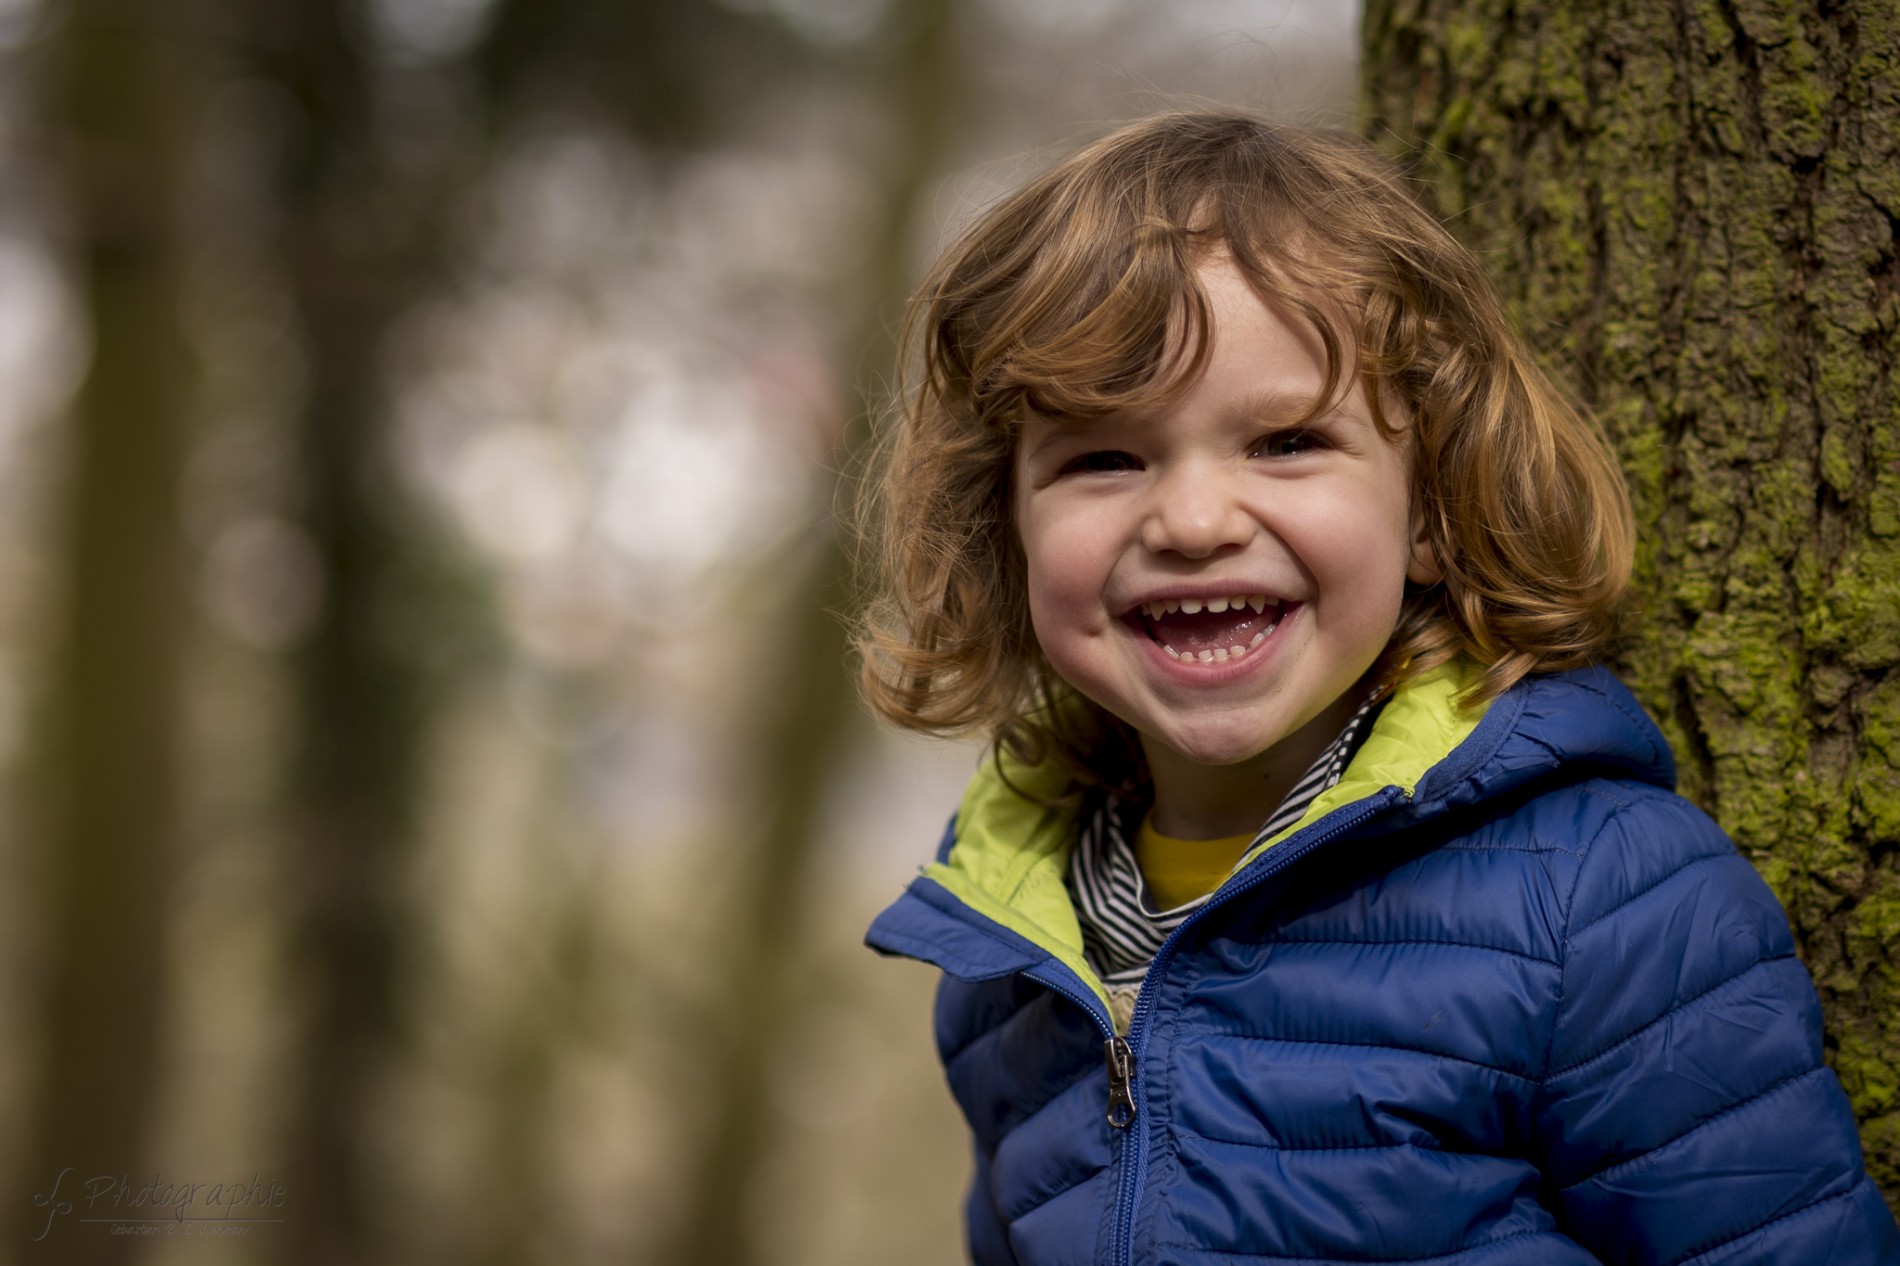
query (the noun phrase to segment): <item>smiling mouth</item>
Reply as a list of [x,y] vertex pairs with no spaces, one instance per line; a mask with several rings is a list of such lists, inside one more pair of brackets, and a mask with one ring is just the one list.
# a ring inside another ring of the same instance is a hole
[[1147,637],[1177,660],[1211,663],[1240,658],[1256,648],[1272,633],[1286,613],[1288,604],[1260,593],[1223,598],[1170,600],[1144,603],[1129,613],[1129,619],[1140,627]]

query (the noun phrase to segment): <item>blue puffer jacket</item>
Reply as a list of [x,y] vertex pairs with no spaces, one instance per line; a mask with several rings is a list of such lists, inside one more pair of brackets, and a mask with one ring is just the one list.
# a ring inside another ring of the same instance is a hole
[[[1451,707],[1466,670],[1446,669],[1397,692],[1344,777],[1291,829],[1263,845],[1158,954],[1120,1048],[1062,881],[1074,826],[1066,813],[1032,804],[986,767],[969,789],[939,858],[870,929],[871,946],[942,967],[936,1036],[953,1091],[974,1132],[976,1174],[966,1205],[970,1253],[977,1263],[1030,1265],[1405,1262],[1418,1266],[1619,1263],[1900,1264],[1900,1231],[1864,1172],[1850,1107],[1822,1056],[1818,1004],[1777,901],[1713,822],[1671,792],[1674,770],[1662,738],[1621,684],[1597,670],[1525,681],[1474,718]],[[1050,771],[1015,768],[1009,781],[1032,792],[1054,790]]]

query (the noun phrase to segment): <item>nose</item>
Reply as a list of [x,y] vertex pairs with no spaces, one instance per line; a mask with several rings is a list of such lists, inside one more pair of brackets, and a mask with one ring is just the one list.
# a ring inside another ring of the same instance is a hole
[[1226,548],[1244,546],[1254,533],[1254,522],[1227,474],[1208,464],[1197,463],[1176,469],[1154,484],[1141,535],[1143,547],[1156,554],[1170,553],[1196,559],[1211,557]]

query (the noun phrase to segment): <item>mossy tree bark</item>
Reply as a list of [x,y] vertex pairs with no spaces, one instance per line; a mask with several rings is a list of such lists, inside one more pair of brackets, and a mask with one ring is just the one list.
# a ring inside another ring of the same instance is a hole
[[1894,370],[1900,346],[1900,10],[1883,0],[1783,5],[1762,0],[1522,4],[1509,0],[1368,0],[1363,29],[1363,124],[1378,144],[1413,157],[1459,233],[1488,260],[1520,322],[1608,427],[1631,479],[1641,539],[1636,575],[1643,608],[1621,666],[1676,748],[1684,792],[1717,816],[1783,899],[1826,1006],[1828,1051],[1862,1122],[1870,1169],[1891,1200],[1900,1194],[1900,771],[1900,427],[1895,426]]

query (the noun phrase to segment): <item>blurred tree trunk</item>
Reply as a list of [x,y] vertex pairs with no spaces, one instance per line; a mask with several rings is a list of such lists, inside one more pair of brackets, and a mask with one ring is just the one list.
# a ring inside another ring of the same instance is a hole
[[[304,334],[309,380],[298,424],[305,497],[303,520],[325,564],[325,607],[296,664],[297,733],[289,788],[298,906],[294,970],[305,1021],[289,1083],[294,1089],[285,1143],[298,1226],[291,1259],[305,1263],[376,1262],[393,1251],[377,1221],[402,1212],[380,1205],[373,1098],[403,1046],[401,990],[414,965],[402,933],[419,922],[404,906],[420,769],[432,707],[452,689],[462,651],[428,642],[447,625],[447,577],[391,457],[392,368],[384,360],[399,317],[442,292],[455,227],[494,149],[536,113],[597,118],[636,135],[694,135],[708,106],[699,63],[730,59],[696,57],[697,49],[771,26],[690,0],[628,6],[608,0],[498,0],[468,59],[429,66],[381,62],[363,6],[348,0],[302,0],[255,9],[261,73],[291,94],[299,113],[277,192],[284,259]],[[497,1161],[520,1170],[524,1192],[543,1180],[526,1141],[558,1033],[522,1033],[501,1060],[509,1075],[494,1117],[523,1147]],[[532,1234],[516,1196],[499,1200],[486,1260],[522,1260]]]
[[[205,69],[190,5],[172,6],[161,29],[138,0],[68,0],[45,71],[54,156],[72,229],[78,293],[92,336],[92,358],[71,411],[62,610],[51,709],[39,758],[48,944],[43,975],[42,1068],[33,1092],[27,1165],[37,1193],[72,1165],[60,1198],[71,1200],[86,1178],[143,1173],[163,1010],[167,880],[177,844],[181,677],[187,563],[178,501],[195,382],[180,313],[189,235],[183,192]],[[44,1248],[65,1263],[130,1261],[132,1240],[66,1218],[52,1228]]]
[[388,1184],[375,1163],[374,1097],[399,1047],[407,876],[432,677],[440,673],[443,648],[424,644],[441,625],[424,518],[394,468],[386,345],[395,320],[428,292],[441,246],[447,190],[436,183],[442,168],[393,168],[381,110],[391,101],[370,60],[358,7],[341,0],[301,0],[257,9],[253,16],[262,70],[294,100],[298,116],[275,188],[284,266],[303,334],[307,378],[296,422],[302,520],[324,565],[323,610],[292,664],[295,727],[286,796],[291,827],[292,995],[302,1031],[291,1055],[284,1148],[295,1227],[285,1238],[289,1261],[373,1263],[386,1255],[377,1220],[400,1214],[379,1201]]
[[1369,0],[1362,35],[1366,134],[1417,155],[1456,229],[1487,258],[1531,338],[1572,366],[1581,394],[1612,432],[1632,483],[1641,538],[1637,577],[1644,609],[1623,668],[1677,750],[1685,793],[1712,811],[1782,896],[1825,1002],[1830,1056],[1862,1121],[1870,1169],[1892,1199],[1900,1196],[1900,970],[1900,504],[1900,446],[1894,378],[1900,351],[1900,10],[1885,0],[1776,5],[1765,0],[1519,4],[1512,0]]
[[[669,1266],[739,1266],[773,1259],[761,1231],[759,1192],[772,1158],[778,1110],[771,1093],[775,1061],[783,1058],[800,1014],[798,964],[808,940],[806,914],[825,895],[814,890],[815,873],[823,856],[819,816],[827,782],[840,763],[858,714],[839,613],[851,606],[850,563],[842,530],[827,520],[800,591],[779,621],[783,690],[760,701],[753,759],[768,779],[758,806],[758,833],[749,843],[740,898],[723,916],[726,1023],[713,1029],[707,1057],[717,1095],[669,1247],[655,1258]],[[887,315],[899,305],[911,281],[909,249],[917,212],[953,134],[961,75],[957,22],[961,0],[920,0],[892,8],[893,46],[880,88],[898,125],[896,163],[885,173],[883,222],[870,247],[860,324],[847,341],[846,379],[861,386],[867,361],[880,377],[895,356]],[[845,458],[828,468],[846,468],[868,434],[868,414],[857,413],[840,441]]]

